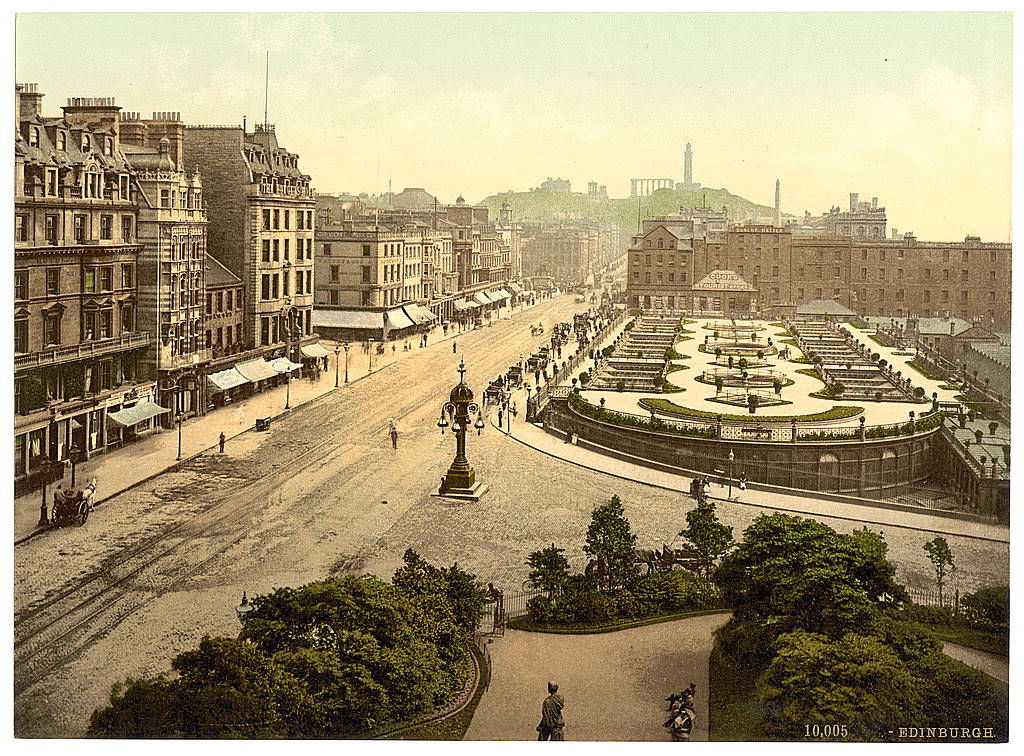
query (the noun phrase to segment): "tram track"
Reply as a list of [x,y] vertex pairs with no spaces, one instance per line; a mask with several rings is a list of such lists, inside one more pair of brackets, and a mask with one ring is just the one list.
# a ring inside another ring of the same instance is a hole
[[[383,433],[387,426],[374,402],[346,393],[321,396],[279,421],[274,430],[293,438],[324,438],[313,446],[305,446],[271,472],[222,494],[198,514],[122,551],[72,585],[23,609],[15,615],[14,668],[15,698],[69,662],[145,606],[200,573],[222,555],[252,533],[258,515],[267,511],[268,507],[254,508],[254,502],[272,502],[272,495],[300,471],[329,464],[333,459],[352,450],[345,437],[357,434],[371,438]],[[466,364],[481,384],[498,363],[499,368],[509,360],[508,353],[531,348],[521,344],[528,327],[525,321],[496,339],[486,340],[487,333],[469,332],[459,338],[487,349],[473,350]],[[435,387],[409,380],[408,388],[417,390],[396,393],[391,386],[383,392],[392,399],[406,399],[391,406],[398,416],[420,409]],[[448,355],[421,353],[407,363],[394,363],[378,370],[377,376],[423,369],[425,360],[439,366]],[[365,393],[380,393],[380,381],[366,385]],[[541,319],[559,318],[557,311]],[[248,519],[248,524],[233,528]]]

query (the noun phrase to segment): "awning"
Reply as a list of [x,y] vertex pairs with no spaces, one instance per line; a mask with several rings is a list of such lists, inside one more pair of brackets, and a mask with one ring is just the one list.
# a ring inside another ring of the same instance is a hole
[[262,380],[272,379],[278,377],[278,371],[273,368],[269,363],[261,359],[257,359],[237,364],[235,368],[239,373],[249,381],[254,382]]
[[483,292],[477,292],[474,296],[473,300],[480,305],[484,305],[491,304],[492,300]]
[[303,356],[310,358],[322,358],[330,355],[332,352],[323,347],[319,342],[301,346],[300,350]]
[[250,382],[243,376],[233,368],[207,375],[208,382],[214,387],[214,392],[225,391]]
[[283,374],[289,372],[293,372],[302,368],[302,364],[293,362],[286,357],[280,357],[269,361],[269,365],[279,374]]
[[523,293],[524,290],[522,286],[517,283],[513,282],[508,285],[513,294],[518,294]]
[[500,289],[495,292],[491,292],[490,294],[492,297],[496,297],[500,299],[510,299],[512,295],[508,291],[504,289]]
[[338,328],[380,330],[384,328],[384,313],[379,311],[351,310],[329,310],[313,309],[313,328]]
[[430,322],[436,318],[433,314],[416,304],[411,304],[407,305],[403,305],[402,308],[411,321],[417,324],[422,324]]
[[406,328],[413,327],[415,324],[405,313],[401,308],[386,311],[385,319],[388,330],[400,330]]
[[107,412],[107,418],[115,423],[124,427],[129,427],[158,416],[170,412],[170,410],[161,406],[150,400],[145,400],[131,407],[115,412]]
[[453,302],[454,308],[458,311],[464,311],[477,308],[481,305],[474,302],[468,301],[464,299],[458,299]]

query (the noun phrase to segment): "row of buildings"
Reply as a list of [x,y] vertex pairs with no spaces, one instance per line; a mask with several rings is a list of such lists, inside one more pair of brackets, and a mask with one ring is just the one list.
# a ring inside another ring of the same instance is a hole
[[618,225],[612,222],[593,219],[565,219],[550,221],[527,221],[523,222],[522,265],[523,276],[527,278],[547,279],[550,283],[564,289],[570,289],[588,282],[598,281],[602,272],[608,269],[621,254],[621,248]]
[[147,119],[122,111],[113,98],[71,98],[60,115],[44,115],[42,94],[34,84],[16,85],[14,277],[15,457],[16,487],[32,486],[49,465],[120,446],[142,433],[269,386],[304,365],[312,369],[328,353],[318,343],[312,326],[315,205],[308,177],[299,170],[298,157],[279,146],[272,126],[185,126],[177,112],[160,112]]
[[[884,210],[874,201],[865,204],[852,195],[850,211],[832,210],[808,225],[730,224],[724,214],[703,210],[682,210],[678,216],[647,219],[628,250],[627,295],[630,305],[714,312],[758,311],[786,315],[808,300],[833,299],[863,316],[912,317],[958,317],[996,331],[1009,329],[1011,308],[1011,244],[986,242],[970,235],[961,242],[925,242],[909,234],[887,239]],[[716,288],[716,281],[729,279],[728,287]],[[745,305],[737,309],[737,291]]]

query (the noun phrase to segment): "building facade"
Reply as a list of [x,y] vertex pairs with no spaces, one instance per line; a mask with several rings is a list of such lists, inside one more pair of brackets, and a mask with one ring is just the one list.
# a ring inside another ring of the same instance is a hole
[[[16,86],[14,295],[15,397],[15,484],[29,484],[47,462],[66,462],[74,451],[83,457],[123,442],[125,428],[113,419],[121,409],[138,407],[148,423],[161,413],[153,401],[154,385],[142,373],[143,352],[150,346],[152,335],[138,327],[139,210],[134,171],[121,150],[118,129],[120,110],[112,98],[71,98],[61,117],[47,118],[42,115],[42,95],[33,83]],[[140,430],[141,421],[128,432]]]
[[202,174],[209,219],[208,247],[210,254],[241,279],[246,292],[244,332],[248,347],[257,354],[283,351],[297,361],[300,341],[312,336],[315,201],[309,177],[299,170],[298,156],[280,147],[272,124],[257,124],[251,133],[242,127],[186,126],[184,156],[186,169],[198,168]]

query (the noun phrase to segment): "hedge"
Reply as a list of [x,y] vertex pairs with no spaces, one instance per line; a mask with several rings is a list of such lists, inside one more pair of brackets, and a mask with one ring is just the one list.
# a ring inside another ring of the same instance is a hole
[[[825,421],[843,419],[854,417],[863,413],[863,407],[837,405],[826,411],[802,415],[771,415],[759,416],[747,414],[721,414],[721,418],[726,421],[743,421],[748,422],[755,420],[762,423],[796,422],[806,422]],[[705,419],[716,419],[720,414],[684,407],[665,399],[657,398],[644,398],[639,401],[641,406],[675,416]]]

